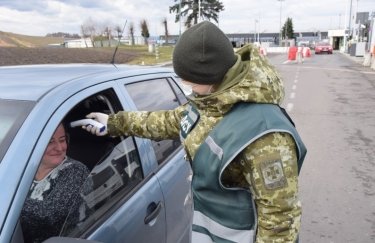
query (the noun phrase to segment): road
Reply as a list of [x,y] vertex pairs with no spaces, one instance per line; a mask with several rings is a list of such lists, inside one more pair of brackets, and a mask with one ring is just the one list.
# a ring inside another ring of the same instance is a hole
[[305,243],[331,242],[344,243],[348,242],[363,243],[375,243],[375,71],[362,66],[343,54],[338,52],[331,55],[313,55],[302,64],[292,63],[283,64],[287,58],[286,54],[272,55],[268,56],[271,63],[277,68],[284,80],[286,94],[283,104],[295,122],[297,128],[307,147],[308,151],[300,176],[300,196],[303,208],[302,225],[300,236],[300,242]]

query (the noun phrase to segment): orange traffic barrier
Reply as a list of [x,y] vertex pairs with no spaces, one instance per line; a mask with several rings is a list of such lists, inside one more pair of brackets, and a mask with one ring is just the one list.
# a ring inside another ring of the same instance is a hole
[[309,47],[304,47],[303,50],[303,56],[306,57],[311,57],[311,52]]
[[288,56],[288,60],[296,60],[296,57],[298,48],[295,46],[291,46],[293,47],[289,47]]

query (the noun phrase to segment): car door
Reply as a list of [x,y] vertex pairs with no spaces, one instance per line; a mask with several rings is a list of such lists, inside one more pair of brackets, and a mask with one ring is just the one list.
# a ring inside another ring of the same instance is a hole
[[[116,242],[166,242],[166,222],[164,201],[160,185],[156,177],[152,174],[144,171],[142,167],[149,167],[149,154],[153,153],[152,149],[145,146],[143,140],[132,137],[96,137],[79,128],[69,128],[68,132],[70,136],[68,155],[84,163],[91,171],[90,175],[82,189],[81,194],[83,201],[80,207],[84,213],[78,225],[73,229],[62,227],[59,237],[85,238],[109,243]],[[87,113],[95,111],[108,113],[113,113],[124,109],[116,91],[115,82],[105,82],[77,92],[65,100],[53,111],[48,106],[49,98],[57,102],[57,97],[44,97],[40,103],[44,103],[47,109],[38,109],[46,118],[46,113],[51,114],[49,118],[33,122],[45,122],[44,129],[37,140],[27,168],[24,174],[31,178],[22,178],[20,185],[21,191],[16,196],[10,214],[18,217],[31,182],[48,142],[57,126],[63,121],[68,124],[72,121],[84,118]],[[16,230],[12,239],[17,238],[20,231]],[[38,119],[38,113],[32,116]],[[69,220],[69,215],[65,221]]]
[[[192,208],[192,203],[190,187],[191,179],[191,169],[189,163],[184,160],[184,152],[179,138],[154,141],[150,141],[155,153],[153,160],[157,162],[157,167],[153,170],[161,186],[165,202],[167,229],[167,242],[173,243],[176,242],[190,242],[191,232]],[[160,75],[147,76],[140,78],[133,78],[123,81],[119,86],[124,88],[124,92],[132,98],[134,109],[145,111],[166,110],[171,110],[187,102],[186,98],[176,83],[173,74],[158,74]]]
[[[150,242],[154,241],[161,242],[166,242],[166,225],[164,200],[160,186],[155,176],[144,169],[150,167],[149,160],[152,148],[145,146],[143,139],[131,137],[96,137],[84,131],[71,129],[71,135],[76,134],[70,138],[76,143],[76,150],[71,149],[70,154],[89,160],[91,172],[87,181],[88,186],[84,187],[81,194],[84,200],[83,206],[85,213],[84,218],[72,233],[64,229],[62,235],[84,238],[104,242]],[[119,93],[113,89],[109,89],[94,94],[77,104],[67,116],[72,120],[83,118],[85,114],[94,111],[110,114],[126,109],[120,102]],[[104,147],[108,148],[105,152],[92,156]],[[129,97],[121,97],[123,101]]]

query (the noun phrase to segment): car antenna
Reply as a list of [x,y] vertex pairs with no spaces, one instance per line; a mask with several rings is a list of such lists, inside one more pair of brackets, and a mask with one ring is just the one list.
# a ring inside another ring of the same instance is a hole
[[[115,60],[115,56],[117,52],[120,42],[120,36],[119,39],[113,55],[111,62],[111,64],[114,64]],[[121,33],[121,37],[122,37],[127,23],[127,20],[126,20]]]

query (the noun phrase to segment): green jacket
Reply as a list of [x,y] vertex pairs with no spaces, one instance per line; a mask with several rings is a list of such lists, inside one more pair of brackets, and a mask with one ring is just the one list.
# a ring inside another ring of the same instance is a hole
[[[293,242],[297,237],[300,228],[301,206],[297,197],[298,185],[298,173],[296,148],[293,138],[287,133],[276,132],[265,135],[246,147],[225,170],[222,176],[222,183],[228,187],[235,187],[240,186],[249,188],[255,201],[258,215],[257,222],[257,242]],[[195,106],[199,113],[199,121],[183,142],[188,157],[193,161],[196,151],[212,129],[234,105],[240,102],[257,103],[280,104],[284,96],[284,90],[281,78],[267,60],[260,56],[257,48],[248,45],[237,51],[238,58],[236,63],[226,74],[223,81],[212,94],[204,96],[193,96],[189,97],[190,102]],[[167,111],[145,112],[121,112],[109,116],[108,125],[108,131],[110,135],[127,135],[155,139],[166,139],[179,137],[181,119],[186,106],[182,106],[173,110]],[[270,188],[265,184],[262,174],[263,165],[271,159],[281,160],[285,174],[285,183],[278,187]]]
[[[306,149],[295,128],[277,105],[263,104],[239,103],[214,127],[198,150],[192,164],[194,173],[192,184],[194,203],[193,241],[202,243],[209,242],[228,243],[226,242],[248,243],[253,242],[255,233],[257,213],[250,193],[248,188],[236,187],[227,187],[222,184],[221,177],[226,168],[243,149],[254,141],[268,133],[281,132],[291,134],[297,146],[298,156],[298,168],[301,168],[306,153]],[[283,186],[285,178],[281,160],[270,160],[264,166],[264,183],[270,188],[275,188]]]

